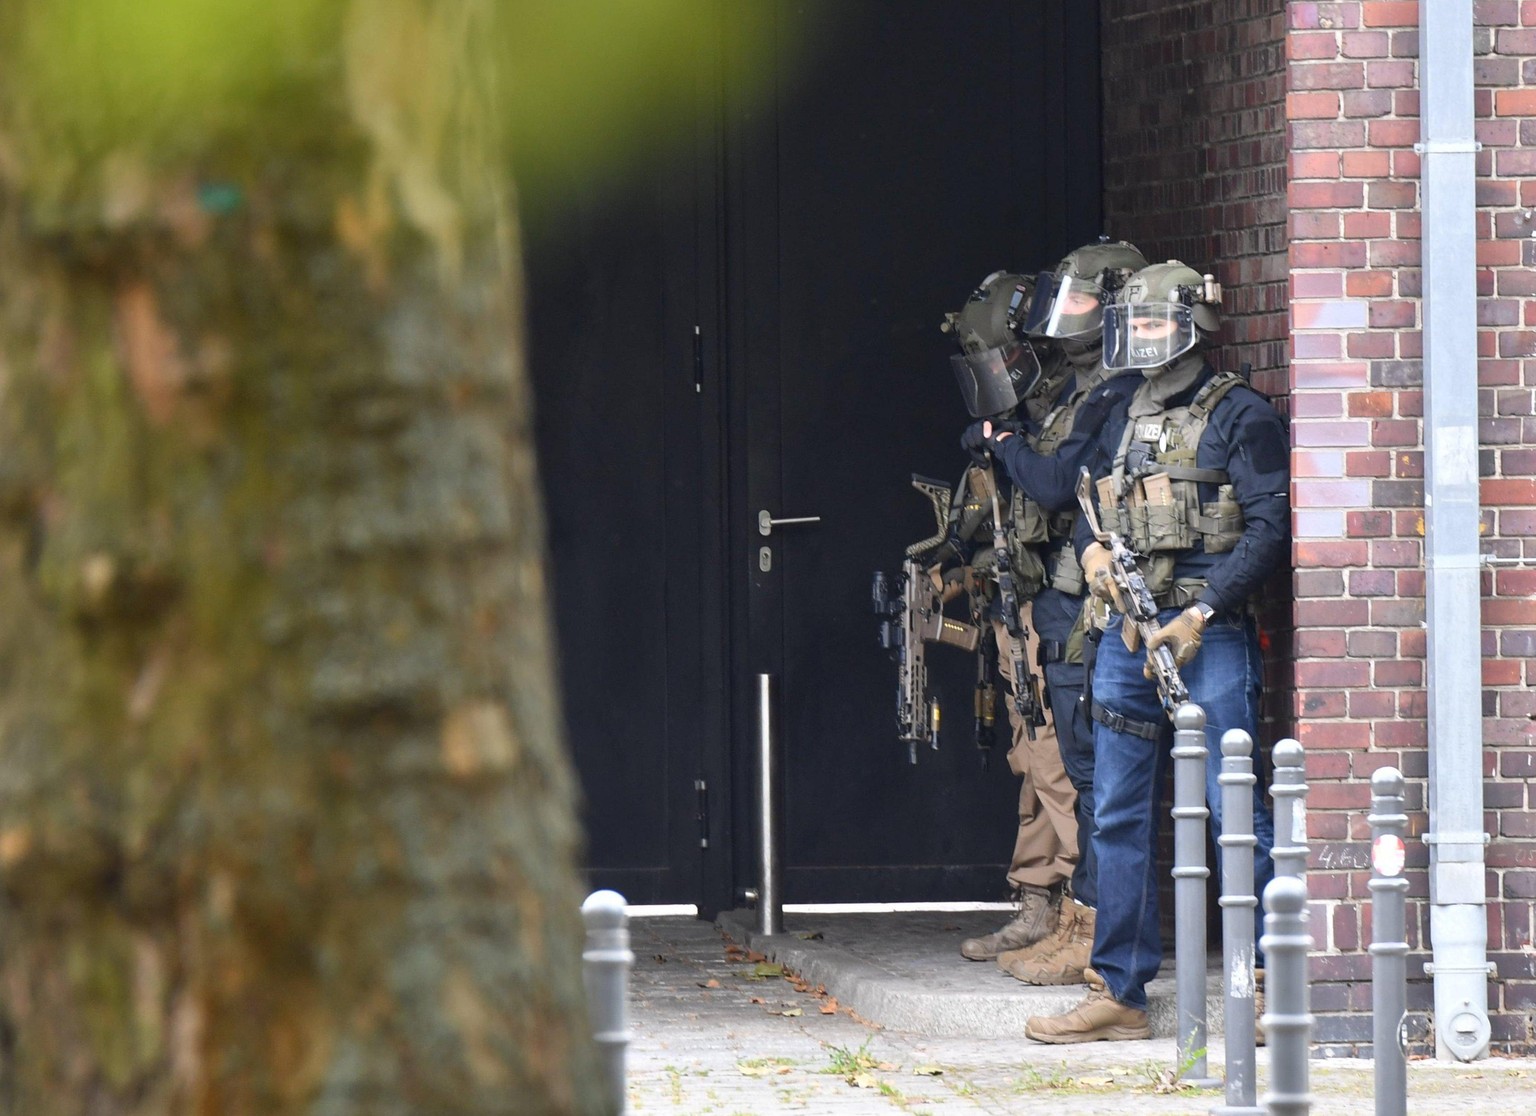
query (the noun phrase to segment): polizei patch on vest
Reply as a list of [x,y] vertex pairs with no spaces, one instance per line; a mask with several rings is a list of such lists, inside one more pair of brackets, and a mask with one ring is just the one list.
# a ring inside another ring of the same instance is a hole
[[1134,440],[1144,442],[1156,442],[1160,440],[1162,432],[1162,422],[1142,422],[1136,424],[1135,429]]

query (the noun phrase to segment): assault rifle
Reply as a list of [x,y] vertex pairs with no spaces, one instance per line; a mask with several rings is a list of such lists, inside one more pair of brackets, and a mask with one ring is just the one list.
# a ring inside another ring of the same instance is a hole
[[[1125,626],[1122,634],[1126,647],[1133,652],[1146,644],[1159,627],[1155,599],[1137,565],[1138,556],[1117,533],[1102,530],[1092,500],[1091,481],[1088,469],[1082,468],[1075,491],[1088,525],[1097,541],[1110,552],[1110,573],[1121,594],[1125,608]],[[1189,700],[1189,691],[1182,679],[1170,649],[1164,645],[1148,652],[1148,662],[1153,672],[1164,711],[1171,718],[1178,706]]]
[[925,652],[926,642],[936,642],[976,652],[982,635],[981,628],[943,615],[943,595],[924,565],[950,543],[948,531],[952,493],[946,483],[914,475],[911,484],[932,501],[938,524],[938,534],[908,547],[900,573],[892,580],[881,570],[873,575],[872,597],[875,614],[880,617],[879,639],[898,664],[897,712],[898,738],[908,744],[909,762],[915,763],[917,745],[922,742],[936,748],[941,714],[938,698],[929,694]]
[[1019,598],[1013,578],[1006,536],[1002,521],[997,483],[994,475],[991,484],[995,570],[999,593],[999,603],[1007,636],[1008,650],[1014,682],[1014,705],[1021,719],[1028,739],[1032,742],[1036,737],[1036,729],[1045,723],[1039,689],[1039,681],[1028,663],[1024,650],[1029,635],[1021,620]]

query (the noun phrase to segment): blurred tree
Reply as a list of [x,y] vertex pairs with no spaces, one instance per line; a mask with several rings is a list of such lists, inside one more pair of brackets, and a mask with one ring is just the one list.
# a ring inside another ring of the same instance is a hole
[[[708,0],[512,4],[483,0],[13,0],[0,7],[0,1007],[0,1111],[30,1115],[590,1113],[602,1109],[582,1005],[577,835],[553,685],[522,328],[506,105],[542,73],[582,89],[573,111],[633,101],[636,83],[666,68],[630,63],[599,98],[561,66],[557,46],[600,18],[609,35],[644,25],[655,42],[674,42]],[[547,127],[526,124],[527,142],[557,142]]]

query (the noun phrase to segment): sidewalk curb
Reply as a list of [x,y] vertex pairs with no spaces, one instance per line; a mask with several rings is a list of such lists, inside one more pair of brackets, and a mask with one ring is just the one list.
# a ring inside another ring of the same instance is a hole
[[[996,988],[983,987],[980,963],[960,963],[977,974],[977,989],[927,988],[880,968],[825,940],[806,940],[793,930],[777,935],[763,935],[754,928],[754,912],[734,909],[720,914],[715,925],[736,941],[799,974],[809,983],[823,985],[828,994],[867,1020],[890,1029],[940,1037],[1023,1038],[1025,1022],[1031,1016],[1056,1014],[1070,1009],[1083,999],[1082,985],[1043,988],[999,981]],[[1153,1038],[1173,1038],[1175,1033],[1174,980],[1162,976],[1148,985],[1149,1017]],[[1210,1035],[1220,1034],[1223,1020],[1222,975],[1215,971],[1208,979],[1208,1019]]]

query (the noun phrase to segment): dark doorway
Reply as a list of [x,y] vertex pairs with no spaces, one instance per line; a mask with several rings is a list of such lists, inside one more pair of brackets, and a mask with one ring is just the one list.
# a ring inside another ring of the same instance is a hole
[[[920,0],[783,0],[722,21],[721,67],[747,42],[776,52],[776,92],[766,100],[718,102],[698,120],[697,141],[616,206],[573,182],[561,235],[530,246],[531,340],[566,711],[585,796],[592,884],[619,888],[632,902],[691,901],[709,910],[733,904],[752,876],[753,689],[759,671],[776,677],[786,757],[786,898],[792,901],[994,898],[1000,893],[1017,789],[998,748],[985,771],[970,740],[972,662],[943,648],[931,657],[947,717],[940,747],[911,765],[894,732],[894,667],[876,646],[868,593],[872,569],[897,566],[904,546],[930,532],[931,513],[907,483],[912,472],[954,479],[964,464],[956,442],[965,420],[938,324],[990,270],[1043,266],[1097,232],[1099,187],[1096,5],[979,0],[943,5]],[[758,531],[760,511],[779,517],[820,516],[820,522]]]

